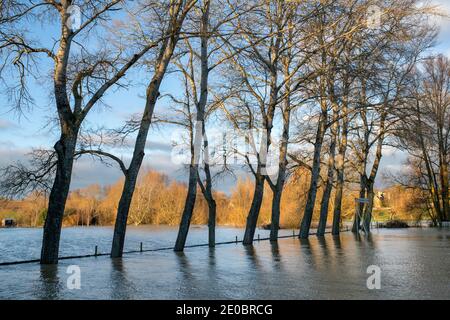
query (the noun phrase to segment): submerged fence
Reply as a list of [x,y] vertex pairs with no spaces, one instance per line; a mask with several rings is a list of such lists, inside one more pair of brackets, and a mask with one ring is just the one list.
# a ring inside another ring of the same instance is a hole
[[[94,248],[94,254],[76,255],[59,257],[59,260],[63,260],[85,258],[107,256],[111,253],[99,253],[97,244]],[[140,242],[139,250],[134,250],[124,251],[123,254],[129,254],[151,252],[164,251],[173,250],[173,246],[169,247],[154,248],[148,249],[144,249],[143,242]],[[33,259],[29,260],[7,262],[0,262],[0,266],[17,265],[22,264],[35,263],[40,262],[40,259]],[[242,243],[243,240],[239,240],[238,236],[236,236],[234,241],[215,242],[215,245],[235,244]],[[278,239],[290,238],[294,238],[300,235],[293,230],[292,229],[292,234],[288,235],[278,236]],[[204,247],[210,246],[207,242],[200,244],[186,245],[185,248]],[[267,241],[271,239],[268,237],[261,238],[259,234],[258,234],[254,241]],[[339,232],[348,232],[350,229],[346,227]],[[325,234],[330,234],[332,231],[326,231]],[[311,233],[308,235],[315,235],[318,233]]]

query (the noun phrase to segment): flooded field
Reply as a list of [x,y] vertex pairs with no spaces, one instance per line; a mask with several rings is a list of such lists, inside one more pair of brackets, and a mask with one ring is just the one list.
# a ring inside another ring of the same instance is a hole
[[[73,256],[93,254],[96,246],[98,246],[98,253],[110,253],[113,234],[113,227],[70,227],[62,229],[60,248],[60,256]],[[0,228],[0,263],[4,262],[39,259],[42,240],[43,228]],[[139,250],[141,241],[144,249],[152,249],[170,247],[174,245],[178,230],[178,227],[164,226],[128,226],[124,250],[127,251]],[[208,235],[206,226],[192,226],[187,239],[187,245],[194,245],[207,243]],[[230,241],[234,241],[237,237],[242,240],[243,230],[239,228],[227,227],[218,227],[216,233],[217,242]],[[269,236],[270,231],[261,229],[258,229],[255,238],[259,234],[261,238]],[[280,230],[280,235],[292,235],[292,230]]]
[[[351,233],[343,233],[338,239],[328,235],[322,240],[312,235],[308,241],[300,241],[294,238],[280,240],[278,245],[266,241],[256,242],[253,247],[244,247],[240,244],[221,245],[212,250],[206,247],[187,248],[184,253],[175,253],[171,250],[156,252],[128,254],[121,259],[112,259],[105,257],[63,260],[58,266],[41,266],[37,263],[0,267],[0,299],[314,299],[450,299],[450,229],[425,229],[375,230],[371,236],[357,238]],[[366,285],[367,269],[371,264],[381,268],[381,290],[369,290]],[[81,273],[81,288],[70,290],[67,285],[68,278],[67,269],[71,264],[79,266]],[[191,234],[191,243],[205,239],[201,236],[206,230],[199,229]],[[222,236],[234,237],[235,230],[222,231]],[[167,228],[167,239],[171,238],[174,231]],[[90,243],[99,242],[97,238],[91,238]],[[70,247],[66,245],[67,254]]]

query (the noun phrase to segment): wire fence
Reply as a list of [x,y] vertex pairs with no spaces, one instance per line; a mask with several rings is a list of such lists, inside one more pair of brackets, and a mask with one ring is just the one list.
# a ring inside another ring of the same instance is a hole
[[[110,253],[102,253],[98,252],[98,247],[96,244],[93,254],[77,255],[59,257],[59,260],[64,260],[86,258],[106,256],[110,256]],[[173,246],[169,247],[154,248],[148,249],[144,249],[143,242],[140,242],[139,250],[134,250],[124,251],[123,254],[130,254],[150,252],[164,251],[173,250]],[[40,262],[40,259],[32,259],[28,260],[5,262],[0,262],[0,266],[16,265],[34,263]],[[216,242],[215,245],[238,244],[244,241],[239,239],[236,235],[235,240],[231,241]],[[292,234],[288,235],[278,236],[278,239],[293,238],[297,237],[300,235],[293,230]],[[184,248],[206,247],[210,245],[207,243],[187,245]],[[259,234],[258,234],[254,241],[267,241],[271,239],[268,237],[261,238]],[[347,227],[339,231],[342,232],[347,232],[351,230]],[[331,231],[326,231],[325,234],[331,234]],[[310,236],[318,234],[316,233],[310,233]]]

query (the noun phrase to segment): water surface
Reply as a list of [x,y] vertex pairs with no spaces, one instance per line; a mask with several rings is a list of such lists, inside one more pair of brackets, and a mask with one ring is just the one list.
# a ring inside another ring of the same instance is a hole
[[[219,245],[214,249],[203,247],[189,248],[183,253],[175,253],[170,250],[166,251],[130,254],[121,259],[112,259],[104,257],[64,260],[57,266],[41,266],[36,263],[31,264],[0,267],[0,299],[314,299],[450,299],[450,229],[409,229],[405,230],[375,230],[371,236],[356,238],[350,233],[343,233],[338,239],[327,235],[323,240],[313,236],[307,241],[300,241],[295,238],[280,240],[277,245],[266,241],[256,242],[253,247],[245,247],[240,244]],[[71,290],[67,289],[67,266],[75,264],[81,268],[81,290]],[[381,269],[381,290],[369,290],[366,285],[368,265],[378,265]]]
[[[70,227],[62,229],[60,244],[60,256],[73,256],[93,254],[97,244],[99,253],[106,253],[110,252],[113,234],[113,227]],[[38,259],[40,255],[43,231],[43,228],[0,228],[0,262],[5,262]],[[173,226],[149,226],[128,226],[127,230],[124,251],[130,251],[139,250],[141,241],[144,249],[152,249],[169,247],[173,247],[177,236],[178,228]],[[207,243],[208,235],[208,230],[206,226],[191,226],[186,245],[193,245]],[[230,241],[234,241],[237,235],[241,241],[243,234],[242,228],[224,227],[218,227],[216,231],[216,236],[217,242]],[[261,238],[268,237],[270,233],[268,230],[258,229],[255,235],[256,238],[259,234]],[[292,234],[292,230],[280,230],[280,235]]]

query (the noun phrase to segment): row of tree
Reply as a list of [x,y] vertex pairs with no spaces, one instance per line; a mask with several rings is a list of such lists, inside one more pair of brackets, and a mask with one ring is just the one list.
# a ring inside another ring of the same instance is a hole
[[[272,192],[271,223],[271,241],[277,241],[283,192],[292,169],[300,166],[311,173],[300,229],[300,238],[308,238],[316,202],[320,204],[319,236],[324,234],[331,201],[333,205],[332,234],[340,234],[344,183],[359,181],[359,198],[368,198],[368,205],[360,204],[366,220],[355,219],[355,230],[361,222],[369,229],[375,193],[374,187],[385,145],[394,141],[414,154],[425,170],[419,178],[421,187],[429,189],[432,208],[440,221],[449,217],[448,192],[449,123],[448,92],[448,60],[442,57],[429,59],[422,65],[423,54],[433,45],[436,31],[428,19],[436,11],[417,0],[326,0],[322,1],[256,0],[252,1],[226,0],[54,1],[25,2],[8,0],[2,2],[0,24],[0,53],[4,62],[0,70],[4,86],[11,102],[21,109],[33,103],[33,93],[27,89],[27,78],[48,65],[53,74],[53,100],[61,135],[52,150],[38,150],[33,153],[31,166],[16,164],[4,169],[2,191],[16,196],[37,188],[46,187],[50,189],[40,263],[50,264],[57,263],[62,222],[69,191],[74,160],[86,154],[116,162],[124,175],[124,183],[117,209],[111,257],[122,256],[129,213],[152,122],[180,126],[187,131],[187,143],[190,156],[188,188],[175,247],[176,252],[184,249],[199,189],[208,205],[209,245],[214,246],[216,217],[215,178],[233,170],[229,162],[231,156],[240,157],[254,180],[252,202],[247,216],[243,244],[252,245],[267,184]],[[110,135],[113,142],[133,137],[134,147],[130,161],[126,163],[104,144],[103,135],[90,134],[86,118],[108,92],[134,84],[128,75],[134,72],[145,80],[145,97],[142,112]],[[245,152],[231,145],[217,158],[209,148],[208,132],[217,124],[229,128],[238,137],[244,137],[249,149]],[[26,23],[44,19],[56,24],[61,31],[53,46],[46,46],[46,39],[32,39]],[[182,88],[160,95],[161,83],[170,70],[176,73]],[[158,101],[164,101],[174,110],[154,110]],[[270,170],[271,150],[277,154],[276,171]],[[319,186],[323,188],[322,199],[317,199]],[[37,58],[49,58],[45,63]]]

